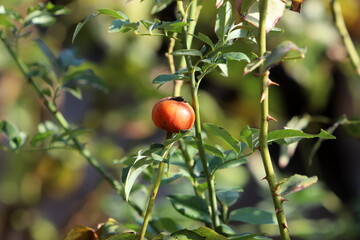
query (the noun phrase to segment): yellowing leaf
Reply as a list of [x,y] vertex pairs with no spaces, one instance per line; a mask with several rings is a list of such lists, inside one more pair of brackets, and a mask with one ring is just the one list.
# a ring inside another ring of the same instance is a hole
[[83,226],[75,226],[67,233],[64,240],[97,240],[98,238],[94,232],[93,229]]

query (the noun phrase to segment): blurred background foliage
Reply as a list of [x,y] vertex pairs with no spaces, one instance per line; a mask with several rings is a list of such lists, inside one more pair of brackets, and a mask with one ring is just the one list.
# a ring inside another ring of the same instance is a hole
[[[135,152],[148,143],[161,142],[164,134],[154,127],[150,118],[151,108],[158,99],[172,94],[172,85],[168,84],[158,88],[150,83],[155,76],[169,72],[165,56],[168,40],[157,37],[140,37],[133,34],[108,34],[107,29],[112,19],[101,16],[87,24],[72,45],[71,40],[76,24],[100,7],[124,11],[132,20],[153,19],[150,11],[155,1],[151,0],[140,1],[54,0],[54,4],[65,5],[72,11],[69,15],[58,17],[57,22],[48,28],[32,28],[33,34],[27,39],[20,39],[20,55],[28,62],[47,62],[33,39],[41,38],[56,54],[68,48],[75,50],[77,56],[86,59],[86,66],[92,68],[103,80],[108,92],[91,89],[84,89],[83,99],[79,100],[68,94],[63,94],[59,100],[62,111],[71,124],[91,129],[82,139],[89,148],[119,178],[122,165],[114,165],[113,160]],[[0,239],[8,240],[31,239],[38,240],[63,239],[65,231],[77,224],[93,227],[111,217],[124,224],[124,229],[133,228],[139,219],[76,151],[60,150],[33,152],[30,146],[26,146],[30,151],[17,153],[0,151]],[[293,116],[311,115],[311,122],[305,132],[316,132],[320,127],[325,129],[344,114],[350,119],[360,118],[360,82],[350,65],[340,38],[332,22],[328,0],[308,0],[303,3],[302,14],[288,11],[278,24],[285,32],[269,34],[269,50],[285,39],[295,42],[298,46],[308,48],[305,59],[287,62],[271,70],[271,80],[280,83],[280,87],[271,89],[271,114],[279,120],[271,125],[272,129],[283,128]],[[285,205],[293,239],[334,239],[354,240],[360,238],[360,178],[358,173],[360,168],[360,136],[350,136],[340,127],[335,133],[337,140],[325,141],[309,166],[309,155],[315,140],[301,142],[287,167],[277,169],[284,178],[294,173],[319,176],[319,182],[310,188],[292,195]],[[257,79],[253,76],[243,77],[237,61],[230,66],[228,78],[214,72],[203,81],[200,97],[204,122],[210,122],[224,127],[235,136],[239,136],[240,129],[248,124],[253,127],[258,127],[259,105],[259,88]],[[0,120],[7,120],[14,123],[23,131],[34,135],[39,123],[48,120],[53,120],[43,107],[33,90],[29,87],[1,44],[0,49]],[[254,153],[246,166],[220,171],[217,177],[217,184],[237,185],[245,189],[235,207],[258,206],[272,212],[272,207],[266,183],[259,181],[265,176],[260,157]],[[191,185],[185,180],[179,180],[176,184],[162,186],[155,212],[160,216],[174,218],[177,222],[158,222],[167,225],[167,229],[194,228],[198,223],[186,219],[173,210],[165,195],[170,192],[191,193]],[[356,0],[342,0],[342,4],[345,20],[352,38],[360,53],[360,2]],[[198,27],[203,33],[213,36],[214,17],[216,12],[214,1],[206,0]],[[240,224],[233,227],[239,232],[267,232],[271,236],[277,236],[276,225],[261,225]],[[25,15],[26,8],[40,1],[26,0],[7,0],[0,3]],[[232,48],[249,53],[256,52],[256,46],[240,40]],[[175,20],[174,5],[157,14],[157,18],[165,20]],[[143,206],[146,198],[142,190],[132,197]],[[280,151],[278,147],[271,145],[274,162],[278,161]],[[186,84],[183,89],[183,96],[190,101]]]

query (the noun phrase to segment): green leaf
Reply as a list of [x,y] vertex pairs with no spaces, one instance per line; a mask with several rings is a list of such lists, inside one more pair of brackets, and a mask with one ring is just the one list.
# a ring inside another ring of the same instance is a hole
[[125,233],[121,233],[115,234],[110,236],[103,240],[138,240],[139,238],[139,237],[136,233],[130,232],[123,232]]
[[239,141],[235,139],[232,135],[223,128],[209,123],[202,124],[204,125],[205,130],[214,134],[218,137],[220,138],[226,143],[238,154],[240,153],[240,145]]
[[108,32],[113,33],[118,33],[116,32],[124,33],[130,31],[135,31],[137,30],[139,26],[139,22],[130,22],[129,20],[125,20],[117,19],[113,21],[109,27],[109,28]]
[[55,17],[54,17],[46,11],[42,10],[36,10],[27,15],[26,18],[23,20],[25,21],[24,25],[25,27],[31,25],[49,26],[55,23],[56,21]]
[[318,134],[309,134],[302,132],[304,131],[293,129],[285,129],[281,130],[276,130],[269,132],[268,137],[268,142],[275,142],[279,144],[290,144],[302,140],[300,139],[309,138],[313,138],[318,137],[324,139],[336,139],[336,137],[332,135],[321,129],[320,133]]
[[249,148],[253,150],[254,149],[258,146],[259,140],[259,129],[251,128],[247,127],[241,130],[240,137],[241,141],[245,143]]
[[296,174],[288,178],[283,180],[279,183],[279,187],[277,188],[276,193],[282,196],[284,196],[288,194],[300,191],[316,183],[318,179],[317,176],[309,177],[302,175]]
[[206,227],[201,227],[192,231],[199,235],[204,239],[213,240],[225,240],[229,239],[227,238],[224,236],[223,236],[211,229]]
[[84,61],[85,60],[76,57],[73,49],[66,49],[62,51],[61,51],[59,55],[59,63],[64,72],[65,72],[72,66],[80,66]]
[[164,21],[159,24],[156,24],[154,27],[154,29],[162,29],[166,32],[172,32],[181,33],[183,29],[183,27],[188,25],[187,23],[180,21],[182,20],[178,20],[173,22]]
[[232,188],[228,187],[230,188],[225,188],[217,189],[216,191],[216,195],[219,200],[220,201],[225,205],[228,207],[229,207],[236,203],[240,196],[240,194],[239,192],[243,190],[239,188]]
[[170,236],[165,239],[169,240],[204,240],[204,238],[198,234],[193,231],[185,229],[184,230],[180,230],[171,234]]
[[265,72],[266,71],[275,65],[286,59],[287,55],[288,57],[292,52],[291,59],[304,58],[305,56],[306,49],[302,48],[300,48],[292,42],[290,41],[284,41],[273,49],[273,51],[269,54],[265,55],[265,60],[263,68],[262,67],[261,72]]
[[52,69],[58,78],[62,75],[61,69],[59,61],[52,52],[42,40],[38,39],[36,40],[35,40],[37,44],[41,50],[44,55],[46,56],[52,67]]
[[7,138],[9,141],[9,145],[12,150],[15,151],[22,147],[25,143],[27,138],[27,134],[23,132],[20,132],[16,126],[11,123],[7,121],[1,121],[0,124],[0,133],[2,132]]
[[125,184],[124,189],[126,201],[128,201],[129,196],[132,188],[137,178],[149,165],[153,163],[153,161],[151,158],[150,160],[145,156],[141,154],[141,151],[139,151],[133,164],[126,169],[124,169],[123,174],[124,176],[124,172],[126,174],[126,178],[123,176],[123,179],[125,179],[124,186]]
[[80,70],[70,74],[66,75],[63,80],[64,82],[64,87],[66,88],[70,88],[74,89],[76,87],[85,86],[95,88],[103,91],[107,91],[101,79],[94,73],[92,69],[86,69],[84,70]]
[[[208,144],[204,144],[204,145],[206,152],[210,153],[223,159],[225,158],[223,157],[225,157],[223,152],[219,149],[213,146]],[[195,148],[198,148],[196,141],[186,141],[186,144],[191,146]]]
[[246,233],[242,234],[234,236],[227,238],[230,240],[270,240],[272,239],[264,236],[266,234],[262,233],[257,233],[253,234],[249,233]]
[[226,1],[217,11],[215,26],[215,32],[219,40],[220,40],[224,41],[226,36],[229,31],[233,20],[232,17],[232,7],[230,2],[228,1]]
[[165,74],[157,76],[152,82],[154,84],[164,84],[170,81],[177,80],[185,80],[188,78],[183,75],[174,73],[176,74]]
[[45,131],[47,132],[38,133],[33,136],[30,141],[31,146],[36,147],[39,143],[43,141],[49,137],[54,135],[54,132],[50,131]]
[[178,49],[180,50],[176,50],[171,53],[171,55],[178,56],[197,56],[201,57],[202,56],[202,52],[196,49]]
[[156,1],[156,2],[152,9],[151,8],[151,13],[152,15],[157,13],[163,10],[167,7],[173,2],[175,1],[173,0],[162,0],[160,1]]
[[122,232],[122,230],[119,224],[115,219],[111,218],[110,218],[104,223],[102,223],[96,232],[97,236],[99,236],[99,240],[102,240],[109,239],[109,237],[116,235]]
[[245,54],[241,52],[229,52],[227,53],[222,53],[219,57],[216,62],[221,63],[226,63],[230,60],[241,61],[251,62],[250,61],[249,57]]
[[345,122],[341,124],[342,126],[342,127],[348,135],[357,139],[360,139],[360,120],[346,120]]
[[270,213],[260,209],[251,207],[245,207],[247,208],[243,208],[237,209],[231,212],[229,218],[230,221],[236,221],[243,222],[251,224],[275,224],[274,217],[274,215]]
[[207,44],[212,48],[210,49],[214,49],[214,45],[211,39],[206,35],[200,32],[199,31],[198,35],[194,35],[194,37],[202,41]]
[[265,62],[265,58],[256,58],[251,61],[251,62],[247,64],[244,70],[244,75],[245,75],[252,72],[259,67]]
[[74,41],[78,34],[85,24],[95,17],[101,15],[106,15],[114,17],[117,19],[122,20],[127,20],[129,19],[126,14],[123,13],[119,11],[115,11],[110,9],[99,9],[89,15],[86,19],[79,23],[77,25],[73,34],[72,41],[74,44]]
[[177,211],[183,215],[192,219],[200,221],[209,223],[211,222],[211,218],[208,209],[207,204],[205,200],[199,197],[192,195],[182,195],[178,194],[180,195],[172,195],[168,196],[168,198],[171,202],[173,206]]

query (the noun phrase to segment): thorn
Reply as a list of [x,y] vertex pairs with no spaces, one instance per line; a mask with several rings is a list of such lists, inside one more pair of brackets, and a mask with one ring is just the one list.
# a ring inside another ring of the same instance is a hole
[[267,84],[268,88],[270,86],[279,86],[281,85],[269,79],[267,80]]
[[290,201],[288,199],[281,197],[280,203],[281,202],[282,203],[286,201]]
[[266,176],[262,178],[261,181],[266,180],[267,180],[267,176]]
[[276,208],[275,211],[276,215],[277,214],[280,212],[279,208]]
[[284,229],[288,229],[287,225],[284,223],[283,222],[282,226]]
[[260,103],[261,103],[265,100],[266,96],[265,92],[263,92],[261,96]]
[[277,119],[269,115],[268,115],[266,119],[268,122],[272,120],[273,121],[277,122]]

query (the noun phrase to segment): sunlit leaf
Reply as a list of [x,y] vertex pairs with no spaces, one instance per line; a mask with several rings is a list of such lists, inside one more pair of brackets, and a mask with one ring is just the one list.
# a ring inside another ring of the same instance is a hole
[[151,14],[155,14],[163,10],[167,7],[173,2],[175,1],[173,0],[162,0],[160,1],[156,1],[156,2],[151,10]]
[[262,233],[257,233],[253,234],[249,233],[243,233],[243,234],[232,236],[227,239],[232,240],[270,240],[272,239],[264,236],[266,234]]
[[115,219],[111,218],[110,217],[107,221],[98,226],[98,231],[97,229],[96,233],[100,240],[103,239],[107,239],[112,235],[117,234],[122,232],[122,230],[119,224]]
[[200,228],[192,230],[194,232],[199,235],[204,239],[215,240],[227,240],[228,238],[219,234],[220,233],[215,232],[214,230],[207,227],[200,227]]
[[317,176],[309,177],[302,175],[295,174],[289,178],[282,180],[279,185],[276,191],[276,193],[282,196],[284,196],[291,193],[297,192],[306,188],[316,183],[318,179]]
[[200,57],[202,56],[202,52],[196,49],[178,49],[180,50],[176,50],[171,53],[171,55],[178,56],[200,56]]
[[125,233],[120,233],[112,235],[105,239],[103,240],[138,240],[139,238],[139,237],[136,233],[130,232],[123,232]]
[[173,206],[178,212],[187,217],[197,220],[210,223],[212,221],[211,220],[208,209],[207,204],[202,198],[192,195],[184,195],[180,194],[178,195],[172,195],[168,196],[168,198],[171,202]]
[[245,207],[247,208],[243,208],[237,209],[231,212],[229,218],[230,221],[238,221],[247,223],[252,224],[275,224],[274,217],[274,215],[270,213],[260,209],[251,207]]
[[246,127],[247,128],[242,129],[240,133],[240,137],[241,141],[245,143],[250,149],[256,149],[254,148],[258,147],[259,139],[259,129],[252,128]]
[[169,240],[201,240],[205,239],[203,237],[193,231],[185,229],[184,230],[180,230],[171,234],[170,236],[165,239]]
[[1,121],[0,124],[0,133],[3,133],[7,138],[9,142],[8,142],[10,147],[13,151],[17,150],[22,147],[25,143],[27,138],[27,134],[23,132],[19,131],[17,127],[11,123],[7,121]]
[[73,43],[78,34],[85,24],[95,17],[101,15],[106,15],[114,17],[117,19],[121,20],[125,20],[125,21],[129,19],[127,15],[119,11],[115,11],[111,9],[99,9],[89,15],[86,19],[79,23],[77,25],[73,34],[72,41]]
[[[138,154],[134,160],[134,163],[129,167],[124,169],[123,171],[123,179],[125,179],[124,186],[125,196],[126,200],[128,200],[130,193],[131,190],[135,182],[138,177],[149,165],[153,163],[153,160],[146,158],[146,156],[142,155],[140,150]],[[127,174],[125,178],[124,174]]]
[[293,129],[283,129],[281,130],[276,130],[269,132],[268,137],[268,142],[275,142],[279,144],[290,144],[299,141],[304,138],[315,138],[317,137],[325,139],[337,139],[332,135],[321,129],[320,133],[318,134],[309,134],[302,132],[304,131]]
[[219,40],[223,40],[224,41],[226,36],[229,31],[230,27],[231,26],[233,21],[232,16],[232,7],[230,2],[228,1],[225,2],[225,3],[221,5],[221,6],[217,11],[215,26],[215,32]]
[[234,138],[230,133],[223,128],[209,123],[205,123],[207,124],[204,124],[204,128],[208,131],[214,134],[218,137],[220,138],[226,143],[237,153],[239,153],[241,149],[240,150],[240,145],[239,141]]
[[214,45],[211,39],[206,35],[200,32],[200,33],[197,34],[199,35],[195,35],[193,36],[207,44],[213,49],[214,49]]

